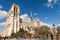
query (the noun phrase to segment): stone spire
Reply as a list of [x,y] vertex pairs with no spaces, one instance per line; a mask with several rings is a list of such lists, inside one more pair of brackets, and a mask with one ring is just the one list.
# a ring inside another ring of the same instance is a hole
[[33,19],[32,18],[32,10],[30,13],[31,23]]

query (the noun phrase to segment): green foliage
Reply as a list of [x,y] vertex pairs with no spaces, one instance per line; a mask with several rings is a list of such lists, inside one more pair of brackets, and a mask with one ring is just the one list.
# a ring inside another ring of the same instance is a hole
[[10,34],[13,36],[25,36],[23,35],[27,36],[27,35],[31,36],[33,34],[29,33],[27,33],[29,32],[22,29],[20,29],[19,32]]
[[19,36],[23,36],[24,34],[27,35],[28,33],[29,32],[22,30],[24,29],[20,29],[19,33],[18,31],[17,34]]

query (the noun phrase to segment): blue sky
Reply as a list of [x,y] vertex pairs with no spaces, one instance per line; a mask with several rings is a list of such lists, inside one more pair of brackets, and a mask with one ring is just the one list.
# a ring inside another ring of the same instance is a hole
[[[6,21],[6,15],[4,15],[4,13],[6,14],[9,10],[10,9],[13,3],[17,4],[18,5],[20,6],[20,15],[23,15],[23,14],[28,14],[28,16],[30,16],[30,11],[32,11],[33,14],[33,18],[39,18],[43,22],[48,24],[56,24],[57,25],[57,24],[60,24],[60,0],[0,0],[0,11],[2,11],[0,12],[1,15],[0,15],[0,30],[4,29],[2,27],[3,24]],[[1,13],[1,12],[3,12]],[[2,13],[3,13],[3,14]],[[1,25],[2,24],[2,25]]]

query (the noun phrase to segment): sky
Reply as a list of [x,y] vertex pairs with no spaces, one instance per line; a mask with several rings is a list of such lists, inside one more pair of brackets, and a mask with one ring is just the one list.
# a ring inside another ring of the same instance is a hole
[[6,22],[6,18],[9,11],[13,3],[17,4],[18,6],[19,4],[20,10],[20,14],[23,19],[26,18],[26,19],[30,19],[30,12],[32,12],[33,18],[39,18],[41,23],[44,24],[49,25],[47,24],[51,24],[60,25],[60,0],[0,0],[0,31],[4,29],[4,25]]

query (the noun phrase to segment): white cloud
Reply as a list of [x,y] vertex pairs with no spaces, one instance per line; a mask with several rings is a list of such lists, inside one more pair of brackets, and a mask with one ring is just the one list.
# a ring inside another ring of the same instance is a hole
[[36,13],[34,13],[34,15],[39,15]]
[[58,0],[48,0],[48,3],[44,4],[49,8],[53,8],[55,4],[56,4]]
[[40,23],[41,25],[45,25],[51,27],[52,25],[48,23],[45,23],[41,21]]
[[[24,14],[19,17],[22,18],[23,21],[30,21],[30,16],[29,18],[28,14]],[[51,24],[45,23],[41,21],[40,22],[41,25],[46,25],[50,27],[51,27]],[[47,20],[47,17],[46,18]]]
[[30,19],[28,15],[29,14],[24,14],[19,17],[22,18],[22,21],[28,21],[26,22],[30,21]]
[[[7,16],[7,12],[3,10],[1,10],[3,8],[0,4],[0,20],[1,18],[5,18]],[[1,32],[4,28],[5,22],[1,22],[3,23],[0,23],[0,30]]]
[[54,4],[55,3],[59,0],[54,0]]
[[7,12],[2,10],[0,10],[0,18],[5,18],[7,16]]
[[0,23],[0,26],[4,26],[5,24],[5,22],[1,22],[3,23]]
[[50,3],[54,0],[48,0],[49,4]]
[[2,8],[1,4],[0,6],[0,10]]
[[55,25],[58,26],[60,26],[60,24]]
[[5,22],[1,22],[3,23],[0,23],[0,32],[3,31],[5,27],[4,28]]
[[46,15],[45,19],[47,20],[48,18]]
[[3,18],[5,18],[7,16],[7,12],[3,10],[1,10],[1,8],[4,8],[0,5],[0,19]]
[[51,9],[52,3],[53,0],[48,0],[48,3],[46,3],[47,7],[50,7]]

